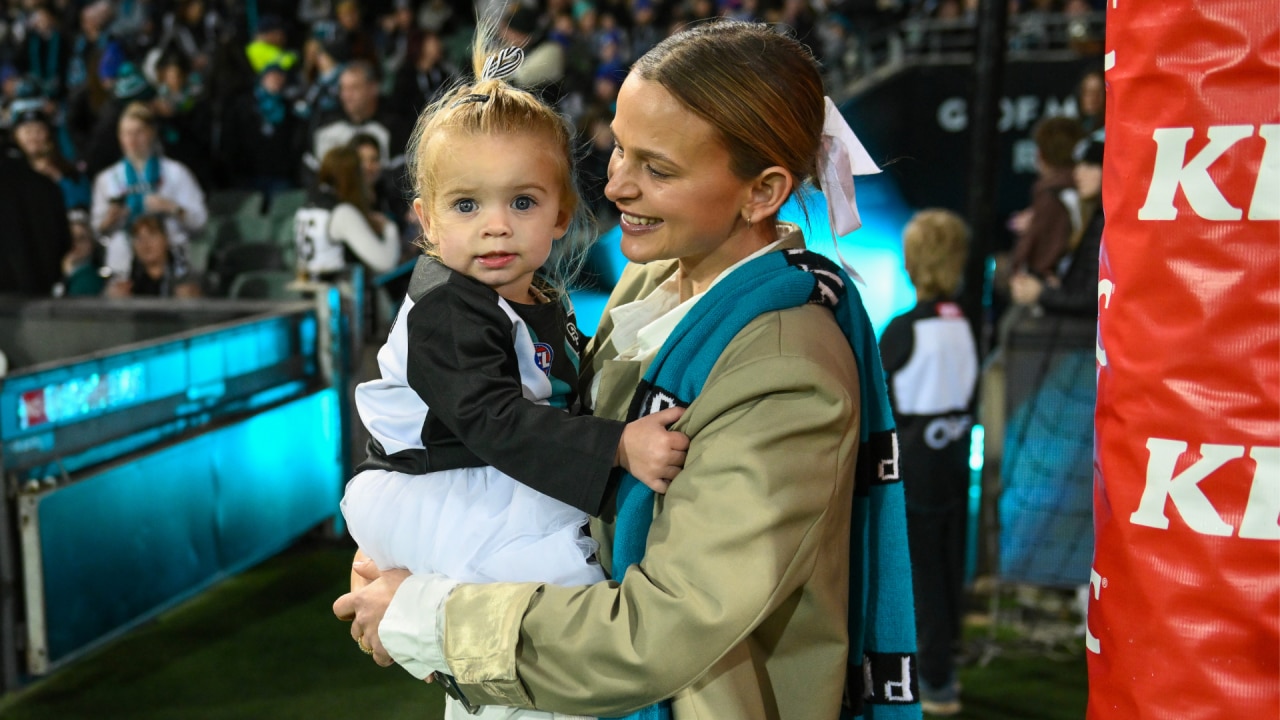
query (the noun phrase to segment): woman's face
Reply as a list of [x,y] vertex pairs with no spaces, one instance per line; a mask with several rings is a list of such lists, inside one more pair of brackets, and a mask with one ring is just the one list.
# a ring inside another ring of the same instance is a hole
[[609,179],[604,193],[621,210],[622,251],[630,260],[641,263],[661,259],[680,259],[683,269],[693,282],[708,281],[758,247],[747,247],[745,234],[732,235],[739,227],[741,211],[749,199],[750,182],[737,177],[730,169],[730,155],[718,132],[712,125],[686,108],[662,86],[632,74],[624,81],[618,96],[616,115],[612,125],[617,144],[609,164]]
[[135,256],[143,265],[150,266],[166,262],[168,258],[168,243],[164,234],[148,226],[142,226],[135,231],[133,239],[133,248]]
[[357,147],[357,151],[359,155],[363,180],[367,186],[372,187],[381,175],[382,169],[381,159],[379,149],[368,144],[362,144]]
[[1076,163],[1073,172],[1073,176],[1077,191],[1082,198],[1091,199],[1100,196],[1103,171],[1102,166],[1086,162]]
[[49,129],[41,122],[24,122],[14,130],[14,139],[19,148],[28,159],[43,157],[49,154],[51,147]]
[[1091,74],[1083,79],[1080,86],[1080,113],[1087,116],[1096,114],[1102,111],[1105,99],[1105,89],[1101,76]]
[[118,137],[122,152],[126,157],[135,160],[144,160],[150,157],[155,139],[155,132],[151,127],[141,120],[131,117],[126,117],[121,120],[118,131]]

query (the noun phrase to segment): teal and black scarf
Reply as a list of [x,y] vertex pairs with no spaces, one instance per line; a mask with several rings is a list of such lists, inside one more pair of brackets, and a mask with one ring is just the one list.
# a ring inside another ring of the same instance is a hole
[[[857,360],[861,395],[861,442],[857,458],[852,522],[849,624],[850,654],[842,719],[852,720],[921,718],[915,670],[916,643],[903,488],[898,472],[896,435],[875,335],[859,295],[848,275],[827,258],[805,250],[774,251],[748,262],[715,284],[679,323],[655,356],[636,392],[628,416],[628,421],[674,406],[686,407],[697,398],[712,368],[732,339],[752,320],[764,313],[815,303],[830,307]],[[654,507],[654,493],[630,474],[624,474],[618,491],[614,554],[615,580],[621,582],[629,566],[643,560]],[[626,720],[668,720],[671,716],[669,699],[629,715]]]
[[129,223],[145,213],[145,196],[157,190],[160,184],[160,165],[158,156],[153,155],[147,160],[143,173],[143,177],[139,178],[134,164],[128,159],[123,160],[125,180],[125,198],[126,206],[129,211]]

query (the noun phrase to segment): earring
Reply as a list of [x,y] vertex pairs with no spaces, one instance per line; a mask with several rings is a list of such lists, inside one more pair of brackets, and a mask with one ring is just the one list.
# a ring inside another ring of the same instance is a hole
[[745,218],[747,229],[750,230],[752,226],[752,220],[750,216],[745,217]]

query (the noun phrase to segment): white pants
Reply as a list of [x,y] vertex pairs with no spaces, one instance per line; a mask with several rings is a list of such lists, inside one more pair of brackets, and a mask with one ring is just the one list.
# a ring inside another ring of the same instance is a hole
[[460,703],[452,698],[447,697],[444,720],[595,720],[586,716],[570,715],[501,706],[483,706],[477,714],[473,715],[468,714]]

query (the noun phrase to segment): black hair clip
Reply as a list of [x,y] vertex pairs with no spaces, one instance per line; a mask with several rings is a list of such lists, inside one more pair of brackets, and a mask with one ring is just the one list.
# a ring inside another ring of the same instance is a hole
[[476,94],[472,93],[454,102],[451,106],[452,109],[464,104],[478,102],[485,102],[489,100],[491,96],[484,94]]

